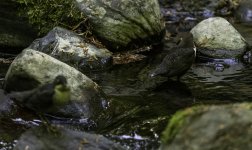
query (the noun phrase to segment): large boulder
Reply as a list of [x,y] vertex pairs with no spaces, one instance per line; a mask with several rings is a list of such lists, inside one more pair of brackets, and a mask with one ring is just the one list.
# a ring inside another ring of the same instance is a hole
[[21,136],[16,145],[14,149],[15,150],[22,150],[26,149],[37,150],[43,150],[47,149],[54,150],[60,150],[64,149],[68,150],[72,149],[73,150],[103,150],[107,149],[114,150],[120,150],[124,149],[123,147],[109,140],[103,136],[101,135],[93,134],[77,131],[61,128],[57,128],[55,132],[48,132],[47,128],[40,127],[38,128],[30,129]]
[[243,55],[246,50],[248,45],[246,41],[241,35],[228,21],[223,18],[219,17],[212,17],[214,18],[209,18],[205,20],[204,20],[195,26],[191,31],[194,37],[194,41],[200,53],[207,56],[215,58],[234,58]]
[[252,127],[252,119],[251,121],[252,113],[252,103],[243,103],[241,104],[234,104],[218,106],[196,106],[176,113],[171,119],[168,125],[163,133],[162,142],[160,149],[165,150],[167,149],[172,150],[209,150],[240,149],[238,150],[252,149]]
[[86,76],[77,70],[58,60],[46,54],[30,49],[25,49],[12,63],[6,75],[4,89],[7,91],[23,91],[32,89],[37,87],[40,85],[51,82],[54,80],[57,75],[63,75],[66,77],[69,86],[71,90],[71,99],[72,103],[68,105],[63,107],[59,112],[55,112],[55,114],[60,115],[75,117],[80,117],[84,118],[89,117],[93,117],[101,114],[101,112],[106,106],[106,100],[105,96],[102,91],[97,84],[90,79]]
[[77,5],[84,14],[88,16],[93,29],[93,33],[109,48],[116,49],[120,49],[128,47],[133,48],[131,47],[139,46],[144,44],[148,44],[159,41],[162,37],[164,29],[164,25],[162,22],[159,5],[157,0],[114,0],[108,1],[88,0],[76,0]]
[[0,7],[0,35],[0,50],[6,52],[11,53],[15,53],[17,49],[26,47],[33,41],[36,36],[36,32],[31,26],[26,19],[18,15],[18,7],[15,1],[7,0],[1,0]]
[[112,53],[106,49],[104,48],[97,48],[97,47],[93,45],[88,43],[82,38],[75,33],[66,29],[60,28],[61,27],[56,27],[48,33],[45,37],[36,40],[28,47],[48,54],[64,62],[76,67],[81,70],[99,69],[103,69],[107,66],[111,65],[112,61]]

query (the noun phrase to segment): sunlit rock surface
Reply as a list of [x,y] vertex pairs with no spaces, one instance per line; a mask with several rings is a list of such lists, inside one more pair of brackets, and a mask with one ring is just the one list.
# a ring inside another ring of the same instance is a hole
[[217,106],[197,106],[178,112],[173,116],[168,125],[163,133],[162,142],[160,149],[165,150],[185,150],[183,149],[192,150],[208,150],[215,149],[213,150],[234,149],[252,149],[252,127],[251,129],[252,121],[251,119],[252,115],[252,103],[243,103],[241,104],[236,104]]
[[82,12],[87,15],[90,20],[93,30],[96,36],[100,38],[107,47],[115,50],[120,49],[127,47],[136,47],[140,45],[146,44],[150,44],[154,42],[159,42],[162,36],[164,29],[164,25],[162,22],[159,5],[157,0],[137,0],[139,1],[131,0],[114,0],[110,1],[100,0],[102,1],[94,0],[76,0],[77,5]]
[[97,84],[90,79],[86,76],[77,70],[58,60],[46,54],[30,49],[25,49],[12,63],[6,75],[5,80],[5,85],[4,87],[6,91],[23,91],[32,89],[48,82],[52,82],[57,75],[63,75],[66,77],[69,86],[71,90],[71,99],[72,103],[62,108],[60,112],[55,112],[66,116],[83,117],[90,117],[95,116],[100,114],[102,110],[106,107],[106,101],[105,96]]
[[109,140],[103,136],[101,135],[93,134],[77,131],[61,128],[57,128],[55,132],[48,132],[48,130],[44,128],[40,127],[41,128],[37,128],[31,129],[26,132],[22,135],[18,141],[18,142],[14,149],[17,150],[31,149],[32,150],[43,150],[47,149],[60,150],[64,149],[68,150],[72,149],[73,150],[103,150],[107,149],[114,150],[120,150],[124,149],[123,147]]
[[215,58],[232,58],[240,56],[245,52],[247,47],[247,43],[246,41],[240,34],[228,21],[223,18],[219,17],[215,17],[204,20],[195,26],[191,31],[194,37],[194,41],[198,49],[198,51],[204,55]]
[[28,47],[48,54],[58,59],[71,65],[76,67],[81,70],[100,69],[102,69],[108,66],[112,63],[112,53],[106,49],[104,48],[98,48],[95,46],[86,42],[85,39],[82,38],[75,33],[66,29],[58,27],[56,27],[48,33],[45,37],[36,40]]

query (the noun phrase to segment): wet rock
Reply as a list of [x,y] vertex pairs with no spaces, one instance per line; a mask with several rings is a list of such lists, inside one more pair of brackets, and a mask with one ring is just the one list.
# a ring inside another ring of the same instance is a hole
[[10,100],[5,94],[4,90],[0,89],[0,118],[3,116],[11,114],[9,113],[14,113],[12,112],[16,111],[15,106],[13,103],[14,102]]
[[191,31],[194,37],[194,41],[198,49],[198,51],[204,55],[215,58],[233,58],[241,56],[246,50],[247,46],[247,42],[246,41],[240,34],[228,21],[223,18],[219,17],[215,17],[204,20],[194,27]]
[[109,140],[103,136],[101,135],[93,134],[82,132],[75,131],[67,129],[61,128],[57,128],[55,132],[49,132],[45,128],[39,127],[41,128],[37,128],[31,129],[26,132],[22,135],[18,141],[18,142],[14,149],[17,150],[31,149],[34,150],[43,150],[47,149],[60,150],[64,149],[71,150],[69,149],[78,150],[103,150],[107,149],[116,150],[120,150],[124,149],[123,147]]
[[235,12],[235,15],[236,21],[247,24],[248,25],[252,25],[252,0],[245,0],[241,1],[241,2],[239,6]]
[[183,111],[178,112],[173,116],[164,132],[163,131],[162,144],[160,149],[183,150],[185,149],[190,150],[208,150],[213,149],[217,150],[230,149],[252,149],[251,139],[252,141],[252,127],[251,129],[252,121],[251,119],[252,115],[252,103],[243,103],[241,104],[237,104],[218,106],[198,106],[187,109]]
[[0,20],[1,24],[0,25],[0,45],[1,51],[12,53],[16,52],[17,48],[22,47],[27,47],[33,40],[36,36],[36,32],[35,31],[28,22],[25,18],[19,16],[16,2],[8,0],[2,0],[0,4],[0,15],[1,13]]
[[12,63],[6,75],[5,80],[6,81],[4,87],[6,91],[23,91],[33,89],[43,84],[48,83],[53,81],[57,75],[64,75],[68,81],[68,85],[71,90],[71,99],[72,103],[63,107],[59,112],[51,113],[53,114],[66,116],[77,117],[92,117],[100,115],[102,110],[106,107],[107,102],[103,93],[100,89],[98,85],[86,76],[80,72],[64,63],[46,54],[30,49],[25,49]]
[[48,54],[58,59],[71,65],[76,67],[81,70],[99,69],[106,68],[106,66],[109,66],[112,62],[112,53],[106,49],[104,48],[97,48],[97,47],[93,45],[88,43],[82,38],[75,33],[66,29],[60,28],[61,27],[56,27],[48,33],[45,37],[36,40],[28,47]]
[[160,42],[160,39],[162,39],[164,29],[164,25],[161,20],[160,8],[157,0],[140,0],[136,1],[132,0],[121,0],[103,1],[91,0],[87,1],[81,0],[76,0],[77,5],[81,11],[89,17],[93,30],[96,36],[100,38],[107,47],[115,50],[122,49],[127,47],[134,48],[141,45],[145,44],[149,44],[155,42]]

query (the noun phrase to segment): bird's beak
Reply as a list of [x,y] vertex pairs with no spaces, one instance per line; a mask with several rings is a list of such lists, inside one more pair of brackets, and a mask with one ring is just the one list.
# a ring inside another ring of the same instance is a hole
[[155,72],[151,72],[149,75],[149,77],[153,78],[154,76],[155,78],[156,74]]

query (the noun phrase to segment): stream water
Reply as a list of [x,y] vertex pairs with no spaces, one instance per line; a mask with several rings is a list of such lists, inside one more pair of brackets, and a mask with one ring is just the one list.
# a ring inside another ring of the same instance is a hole
[[[238,60],[225,60],[225,66],[224,70],[216,70],[213,64],[200,61],[197,61],[187,73],[182,77],[181,82],[171,79],[162,78],[157,81],[141,80],[141,71],[151,62],[147,59],[140,62],[131,63],[123,65],[117,65],[110,69],[102,73],[92,73],[87,75],[98,83],[111,100],[111,106],[115,111],[114,115],[108,120],[104,128],[97,132],[110,138],[131,149],[157,149],[160,143],[159,139],[162,132],[166,126],[170,117],[177,111],[187,107],[202,104],[215,104],[234,103],[248,101],[252,101],[252,67],[250,63],[243,63]],[[10,116],[10,118],[0,118],[0,150],[11,149],[16,140],[22,132],[26,130],[32,122],[27,121],[23,121],[22,114],[18,116]],[[252,30],[250,26],[236,25],[236,27],[249,43],[252,44]],[[7,70],[8,66],[4,65],[0,67],[0,76],[3,77]]]

